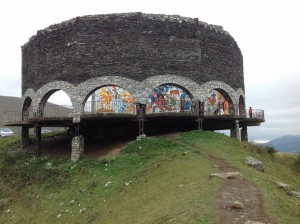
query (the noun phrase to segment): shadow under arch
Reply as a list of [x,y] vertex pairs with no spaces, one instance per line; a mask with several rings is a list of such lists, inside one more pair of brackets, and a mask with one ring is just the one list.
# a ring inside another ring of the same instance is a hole
[[24,101],[23,103],[22,110],[22,121],[27,121],[29,117],[31,104],[32,104],[32,98],[29,96],[27,96]]
[[81,105],[81,114],[85,114],[110,113],[135,113],[135,101],[132,93],[122,86],[118,85],[108,84],[100,85],[92,89],[85,97]]

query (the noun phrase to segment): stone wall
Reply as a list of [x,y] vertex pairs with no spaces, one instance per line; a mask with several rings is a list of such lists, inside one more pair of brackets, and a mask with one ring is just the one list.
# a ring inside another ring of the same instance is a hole
[[[99,77],[123,77],[123,80],[130,80],[130,85],[142,83],[151,88],[158,83],[166,82],[166,78],[170,82],[189,81],[182,84],[191,87],[200,86],[211,81],[217,81],[225,84],[235,91],[244,92],[243,61],[241,52],[233,38],[219,26],[208,25],[195,19],[177,16],[156,15],[137,13],[98,15],[80,17],[56,24],[37,32],[22,48],[22,94],[31,89],[36,92],[49,83],[58,82],[67,84],[67,90],[77,86],[85,87],[93,79]],[[194,94],[198,96],[200,92],[194,88]],[[178,77],[178,80],[170,79],[172,77]],[[144,90],[148,94],[148,89]],[[141,101],[146,100],[142,97]]]

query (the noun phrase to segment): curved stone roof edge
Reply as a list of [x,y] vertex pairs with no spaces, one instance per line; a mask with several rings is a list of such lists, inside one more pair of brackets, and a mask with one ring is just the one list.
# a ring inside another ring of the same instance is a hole
[[[155,20],[175,22],[181,23],[184,21],[190,23],[194,23],[195,25],[195,19],[198,19],[196,18],[186,17],[178,15],[155,14],[136,12],[130,12],[126,13],[120,13],[102,14],[88,15],[80,16],[67,20],[61,22],[56,24],[51,25],[42,30],[38,30],[36,35],[31,36],[28,41],[21,47],[25,46],[35,38],[39,32],[49,32],[65,27],[69,24],[73,24],[76,23],[76,20],[90,20],[97,19],[102,20],[104,21],[109,19],[114,20],[128,20],[132,19],[133,16],[138,17],[136,16],[141,16],[142,19]],[[218,25],[209,24],[205,22],[201,21],[198,21],[198,24],[215,31],[215,32],[219,32],[223,34],[231,36],[228,31],[225,31],[222,26]]]

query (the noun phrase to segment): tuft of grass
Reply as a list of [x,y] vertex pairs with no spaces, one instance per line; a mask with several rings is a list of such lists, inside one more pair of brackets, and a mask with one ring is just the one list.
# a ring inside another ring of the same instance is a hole
[[297,159],[293,162],[292,167],[294,171],[300,174],[300,154],[299,154]]

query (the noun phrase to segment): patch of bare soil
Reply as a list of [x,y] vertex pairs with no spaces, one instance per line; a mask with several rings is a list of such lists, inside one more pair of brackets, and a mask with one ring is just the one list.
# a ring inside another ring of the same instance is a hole
[[[222,182],[221,188],[219,189],[216,202],[218,211],[218,216],[216,224],[243,224],[250,220],[258,222],[275,224],[274,220],[272,220],[265,210],[263,197],[261,192],[259,188],[252,182],[242,178],[237,179],[229,179],[221,180]],[[224,160],[209,156],[209,158],[213,163],[216,168],[218,168],[219,172],[233,172],[240,171],[234,167],[227,164]],[[244,209],[236,209],[232,208],[232,203],[236,201],[240,202],[244,205]]]

